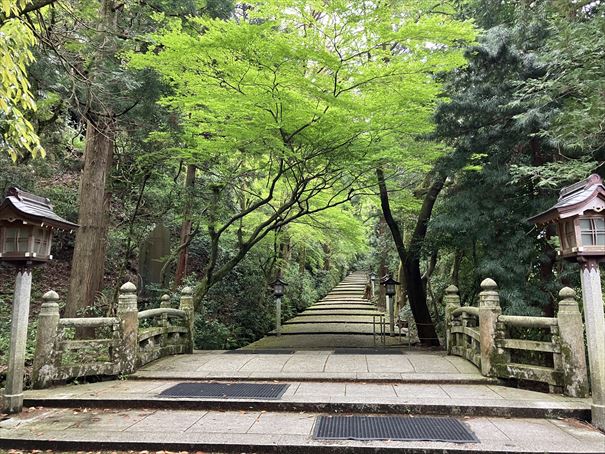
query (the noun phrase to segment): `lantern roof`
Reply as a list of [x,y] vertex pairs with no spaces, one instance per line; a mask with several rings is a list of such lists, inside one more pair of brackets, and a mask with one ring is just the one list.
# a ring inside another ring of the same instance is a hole
[[401,283],[392,278],[392,276],[388,275],[385,280],[384,278],[382,284],[385,285],[391,284],[398,285]]
[[561,189],[558,201],[553,207],[539,214],[528,219],[528,221],[537,224],[547,224],[558,220],[581,215],[590,210],[601,212],[605,207],[605,188],[602,178],[596,174],[592,174],[586,179],[574,184]]
[[276,286],[277,285],[281,285],[285,286],[289,285],[285,282],[279,277],[275,278],[277,279],[270,285]]
[[7,219],[20,219],[45,225],[62,230],[73,230],[77,228],[77,224],[70,222],[54,213],[53,208],[49,199],[35,195],[31,193],[23,191],[16,187],[12,187],[8,189],[5,199],[0,204],[0,217]]

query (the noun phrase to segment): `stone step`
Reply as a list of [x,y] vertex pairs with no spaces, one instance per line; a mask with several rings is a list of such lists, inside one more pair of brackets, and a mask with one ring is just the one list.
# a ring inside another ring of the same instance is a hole
[[308,307],[303,313],[312,313],[318,311],[332,311],[351,310],[355,310],[359,311],[359,310],[379,312],[376,306],[368,306],[362,305],[352,306],[340,304],[339,305],[333,304],[335,305],[324,305],[318,306],[316,305]]
[[350,294],[352,295],[327,295],[317,302],[328,301],[333,301],[354,302],[359,302],[372,303],[362,295]]
[[306,311],[298,314],[295,318],[302,317],[314,317],[322,315],[326,315],[331,317],[338,316],[367,316],[383,314],[385,313],[376,310],[354,309],[331,309],[327,310],[321,309],[316,309],[318,310]]
[[[350,323],[342,322],[328,325],[324,323],[286,324],[282,326],[281,333],[290,335],[299,334],[340,334],[373,335],[373,323]],[[276,335],[275,331],[271,331],[268,335]]]
[[255,411],[158,410],[154,409],[87,409],[74,407],[70,408],[43,408],[0,422],[0,448],[75,451],[117,450],[121,451],[142,450],[165,451],[250,452],[292,453],[299,454],[348,453],[363,454],[381,452],[416,453],[460,453],[473,451],[495,453],[602,453],[605,435],[586,425],[573,420],[549,420],[543,419],[476,417],[459,418],[476,436],[479,442],[462,444],[440,442],[376,440],[372,441],[346,440],[316,440],[313,435],[319,412],[289,413]]
[[371,315],[339,315],[337,320],[334,315],[316,315],[318,316],[309,315],[307,316],[299,316],[285,322],[284,325],[297,324],[320,323],[336,323],[340,324],[345,323],[373,323],[373,319]]
[[[294,334],[296,335],[267,336],[251,344],[246,347],[264,349],[283,348],[290,349],[322,351],[334,348],[370,348],[375,346],[373,336],[362,334],[358,335],[354,334]],[[401,342],[396,338],[386,337],[387,346],[407,346],[407,342],[405,339]],[[381,341],[377,340],[378,345]]]
[[[66,386],[53,390],[26,391],[24,403],[28,407],[63,407],[145,409],[197,410],[306,412],[441,415],[501,417],[546,418],[572,418],[589,420],[590,416],[589,400],[583,399],[573,399],[530,391],[507,388],[499,385],[466,385],[458,383],[447,384],[338,382],[269,381],[273,384],[281,383],[289,386],[279,400],[257,399],[192,398],[188,397],[174,398],[160,396],[161,392],[181,382],[175,379],[167,380],[148,379],[104,382],[85,385]],[[232,380],[220,380],[219,383],[232,383]],[[205,382],[188,378],[187,382]],[[263,383],[255,379],[254,383]]]

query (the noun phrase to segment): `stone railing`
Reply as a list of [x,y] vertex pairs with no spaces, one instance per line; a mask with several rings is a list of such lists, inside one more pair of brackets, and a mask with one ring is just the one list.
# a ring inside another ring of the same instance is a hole
[[[33,384],[35,388],[42,388],[61,381],[90,376],[114,376],[133,372],[144,364],[167,355],[193,352],[193,326],[194,314],[191,288],[182,289],[179,309],[170,308],[170,297],[166,295],[162,296],[161,308],[138,312],[136,289],[133,283],[126,283],[120,289],[118,305],[116,317],[76,318],[60,318],[57,292],[51,291],[42,296],[44,301],[39,315],[36,346],[33,367]],[[84,332],[85,336],[78,335],[76,340],[76,331]]]
[[559,311],[556,317],[502,316],[496,282],[486,278],[481,284],[479,307],[461,306],[457,288],[453,286],[447,287],[445,299],[447,327],[446,338],[448,354],[464,357],[480,368],[483,375],[505,379],[517,379],[547,383],[551,392],[561,392],[572,397],[586,397],[589,390],[584,342],[582,317],[573,290],[566,287],[560,291]]

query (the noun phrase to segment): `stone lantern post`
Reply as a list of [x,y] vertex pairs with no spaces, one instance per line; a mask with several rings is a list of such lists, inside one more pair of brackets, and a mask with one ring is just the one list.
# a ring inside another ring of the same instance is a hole
[[592,404],[592,424],[605,431],[605,320],[599,263],[605,260],[605,188],[601,176],[594,174],[585,180],[562,189],[557,203],[548,210],[528,220],[540,226],[556,225],[560,243],[559,255],[566,260],[579,262],[581,269],[581,279],[583,299],[584,320],[586,331],[591,378]]
[[51,250],[53,230],[74,230],[78,226],[56,215],[53,211],[49,200],[11,187],[0,205],[0,260],[14,266],[16,270],[16,277],[11,320],[11,335],[9,349],[7,377],[2,403],[3,410],[9,413],[21,412],[23,403],[23,379],[32,277],[32,266],[43,264],[52,259]]
[[388,311],[389,319],[389,334],[392,338],[395,334],[395,316],[394,297],[396,293],[396,286],[401,284],[388,275],[386,279],[381,283],[385,288],[385,293],[387,297],[388,301],[387,307]]
[[281,310],[282,298],[284,294],[285,288],[287,284],[278,277],[272,284],[275,301],[276,330],[276,335],[281,337]]

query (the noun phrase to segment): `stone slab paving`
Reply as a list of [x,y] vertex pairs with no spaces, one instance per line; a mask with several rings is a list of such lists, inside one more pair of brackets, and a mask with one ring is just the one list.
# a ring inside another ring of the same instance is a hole
[[319,413],[303,412],[293,413],[256,411],[158,410],[132,410],[61,408],[40,408],[0,422],[0,447],[34,447],[38,449],[55,448],[87,450],[110,449],[166,449],[166,445],[173,449],[242,452],[261,452],[267,450],[274,452],[351,452],[360,453],[390,450],[401,452],[519,452],[602,453],[605,446],[605,435],[586,424],[571,420],[544,420],[520,418],[474,417],[461,418],[477,436],[479,443],[462,444],[434,442],[366,441],[334,441],[313,439],[312,432]]
[[[434,382],[473,383],[489,383],[495,381],[481,375],[479,370],[472,364],[460,357],[448,356],[443,352],[420,351],[403,348],[398,350],[402,354],[335,354],[333,350],[301,350],[285,354],[262,354],[226,353],[222,351],[199,351],[193,354],[168,357],[156,361],[145,366],[130,377],[135,378],[158,379],[186,378],[191,379],[203,379],[219,377],[237,379],[251,379],[261,377],[279,380],[306,380],[383,381],[387,380],[424,383],[430,380]],[[252,349],[256,343],[246,347]],[[288,336],[294,338],[299,336]]]

